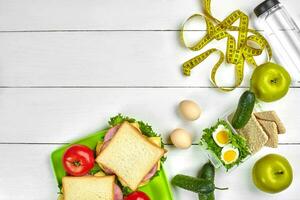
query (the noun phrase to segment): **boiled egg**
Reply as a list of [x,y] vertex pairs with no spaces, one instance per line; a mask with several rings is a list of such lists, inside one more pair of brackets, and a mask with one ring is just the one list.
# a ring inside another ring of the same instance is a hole
[[225,164],[229,164],[233,163],[238,159],[239,155],[239,150],[235,147],[230,144],[223,147],[223,148],[221,152],[221,159]]
[[213,138],[215,142],[218,146],[223,147],[228,144],[230,139],[229,134],[229,130],[225,127],[223,125],[219,125],[212,134]]

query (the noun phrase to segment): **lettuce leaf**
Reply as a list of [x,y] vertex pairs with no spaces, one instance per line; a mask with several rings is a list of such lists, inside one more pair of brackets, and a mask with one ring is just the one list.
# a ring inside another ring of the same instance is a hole
[[129,187],[125,186],[123,186],[121,185],[123,195],[126,196],[133,192]]
[[154,137],[158,136],[158,134],[154,132],[152,128],[149,124],[145,123],[142,121],[138,121],[139,127],[142,133],[148,137]]
[[129,116],[124,116],[120,114],[119,114],[116,116],[112,117],[108,123],[111,127],[118,125],[124,122],[125,121],[129,121],[127,122],[132,123],[137,122],[141,131],[145,136],[149,137],[153,137],[160,136],[155,132],[154,132],[152,128],[149,124],[142,121],[139,121],[133,118],[127,117]]
[[102,171],[100,167],[97,163],[95,163],[93,168],[90,170],[88,174],[91,175],[93,175],[101,171]]
[[124,122],[125,121],[129,121],[127,122],[132,123],[136,121],[135,119],[127,117],[128,116],[123,116],[120,114],[119,114],[115,116],[110,118],[110,121],[107,123],[112,127],[118,125]]

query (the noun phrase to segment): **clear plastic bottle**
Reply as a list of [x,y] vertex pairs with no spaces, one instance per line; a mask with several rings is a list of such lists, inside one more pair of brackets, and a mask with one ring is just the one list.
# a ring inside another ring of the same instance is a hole
[[254,10],[255,15],[259,18],[259,25],[265,31],[265,35],[269,42],[272,48],[274,56],[274,60],[286,68],[289,72],[293,80],[294,84],[299,85],[300,83],[300,31],[298,27],[294,21],[290,16],[287,11],[283,6],[278,0],[266,0],[257,6]]

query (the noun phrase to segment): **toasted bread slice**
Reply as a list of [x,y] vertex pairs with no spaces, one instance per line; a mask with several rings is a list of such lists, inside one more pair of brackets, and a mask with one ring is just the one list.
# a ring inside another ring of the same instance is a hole
[[127,122],[124,122],[119,129],[106,148],[102,151],[100,153],[96,159],[96,161],[99,165],[109,169],[113,171],[131,190],[136,190],[139,185],[147,174],[152,168],[160,159],[164,155],[165,151],[161,148],[151,142],[134,127]]
[[[246,125],[242,128],[237,130],[238,133],[243,136],[246,140],[250,150],[252,154],[256,153],[257,152],[265,145],[268,140],[268,137],[264,130],[262,128],[257,120],[253,114],[252,115],[250,119]],[[233,115],[233,113],[229,118],[231,119]]]
[[260,112],[254,113],[255,117],[258,119],[269,121],[275,122],[277,126],[278,132],[280,134],[282,134],[286,132],[286,129],[284,125],[278,116],[275,111],[263,111],[265,112]]
[[265,145],[269,147],[276,148],[277,148],[278,144],[278,132],[276,123],[274,122],[263,120],[258,120],[258,121],[268,136],[268,140]]
[[97,200],[114,200],[114,181],[115,177],[113,176],[109,176],[101,177],[91,176],[77,177],[65,176],[67,177],[63,177],[62,181],[64,197],[64,200],[92,200],[90,199]]

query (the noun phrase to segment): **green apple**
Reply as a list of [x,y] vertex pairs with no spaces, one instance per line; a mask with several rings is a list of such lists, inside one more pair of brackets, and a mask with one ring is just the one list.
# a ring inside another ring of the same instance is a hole
[[256,186],[256,187],[265,192],[270,193],[277,193],[282,191],[289,187],[292,182],[293,178],[293,175],[292,168],[287,159],[280,155],[276,154],[268,154],[257,161],[254,166],[252,170],[252,175],[253,181]]
[[251,89],[255,94],[257,98],[261,100],[266,102],[270,102],[275,101],[281,98],[287,94],[291,82],[291,78],[288,72],[281,66],[277,64],[269,62],[267,62],[257,67],[254,71],[252,75],[251,82]]

